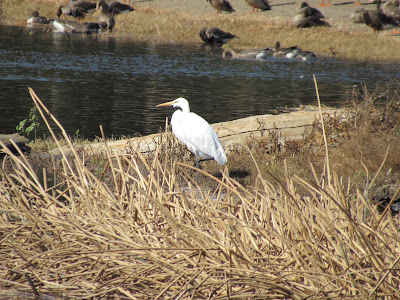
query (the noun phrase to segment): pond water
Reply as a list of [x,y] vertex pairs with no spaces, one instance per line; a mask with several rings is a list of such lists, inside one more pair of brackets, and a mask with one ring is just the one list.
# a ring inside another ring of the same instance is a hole
[[[17,124],[27,117],[33,104],[27,89],[31,86],[40,98],[72,136],[77,130],[88,139],[100,135],[99,125],[103,125],[106,136],[132,136],[138,133],[143,135],[157,132],[165,123],[165,118],[171,116],[173,109],[154,107],[160,103],[182,97],[188,98],[193,111],[201,115],[211,123],[231,120],[252,115],[269,113],[277,108],[286,107],[297,107],[301,104],[317,104],[313,73],[317,78],[322,104],[337,105],[346,100],[346,93],[356,85],[365,83],[372,90],[378,82],[384,83],[392,79],[400,79],[399,64],[354,63],[332,59],[320,58],[314,63],[272,58],[266,61],[223,60],[221,56],[222,50],[199,46],[158,45],[134,42],[110,37],[72,35],[70,39],[63,34],[16,27],[0,26],[0,133],[13,133]],[[39,131],[40,136],[47,133],[43,125]]]

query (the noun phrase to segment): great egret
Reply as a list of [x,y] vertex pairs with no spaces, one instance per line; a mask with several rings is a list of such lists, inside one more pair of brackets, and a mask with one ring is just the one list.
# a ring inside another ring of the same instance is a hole
[[225,152],[216,133],[206,120],[200,116],[190,111],[189,102],[184,98],[177,98],[175,100],[157,105],[156,107],[170,106],[180,108],[174,112],[171,119],[172,130],[177,138],[188,147],[189,150],[195,155],[196,163],[196,167],[199,168],[199,158],[207,160],[215,159],[221,165],[225,164],[227,160]]

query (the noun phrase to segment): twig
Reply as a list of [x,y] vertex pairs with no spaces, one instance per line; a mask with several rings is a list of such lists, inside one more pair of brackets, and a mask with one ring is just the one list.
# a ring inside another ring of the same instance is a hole
[[32,290],[35,295],[35,296],[39,296],[39,293],[36,288],[32,280],[31,279],[30,275],[27,273],[25,273],[25,276]]

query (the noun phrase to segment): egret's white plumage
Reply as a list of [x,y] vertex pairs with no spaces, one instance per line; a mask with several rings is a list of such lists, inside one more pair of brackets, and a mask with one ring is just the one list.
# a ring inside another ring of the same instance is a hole
[[198,166],[199,158],[216,160],[221,165],[227,161],[226,155],[217,135],[207,121],[200,116],[190,111],[189,102],[184,98],[178,98],[173,101],[160,104],[156,107],[165,106],[171,106],[180,108],[173,113],[171,120],[172,130],[178,139],[187,146],[190,151],[196,156],[196,165]]

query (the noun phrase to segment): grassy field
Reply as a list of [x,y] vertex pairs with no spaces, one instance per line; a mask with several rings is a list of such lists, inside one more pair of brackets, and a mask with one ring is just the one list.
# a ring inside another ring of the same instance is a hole
[[[293,27],[291,21],[293,12],[289,11],[287,16],[273,16],[274,8],[269,12],[259,13],[241,13],[216,15],[212,8],[199,1],[183,1],[181,7],[168,8],[167,1],[158,1],[133,2],[136,11],[126,15],[120,15],[116,17],[116,26],[112,36],[150,42],[163,43],[175,43],[196,44],[201,43],[198,33],[202,27],[216,26],[233,33],[240,37],[231,41],[228,46],[239,49],[266,46],[273,47],[276,41],[280,41],[283,47],[296,45],[306,50],[315,52],[319,56],[324,56],[365,61],[400,62],[399,43],[399,37],[393,36],[388,32],[374,34],[372,29],[366,29],[366,25],[352,24],[346,19],[329,19],[333,26],[329,28],[322,28],[300,29]],[[54,18],[57,7],[66,1],[54,0],[6,0],[1,2],[1,24],[24,25],[32,10],[39,10],[41,15]],[[332,13],[340,9],[345,10],[348,15],[354,10],[354,6],[336,6],[326,13]],[[86,19],[88,21],[95,21],[98,13]],[[196,10],[191,7],[195,4],[200,7]],[[102,34],[106,38],[107,34]]]

